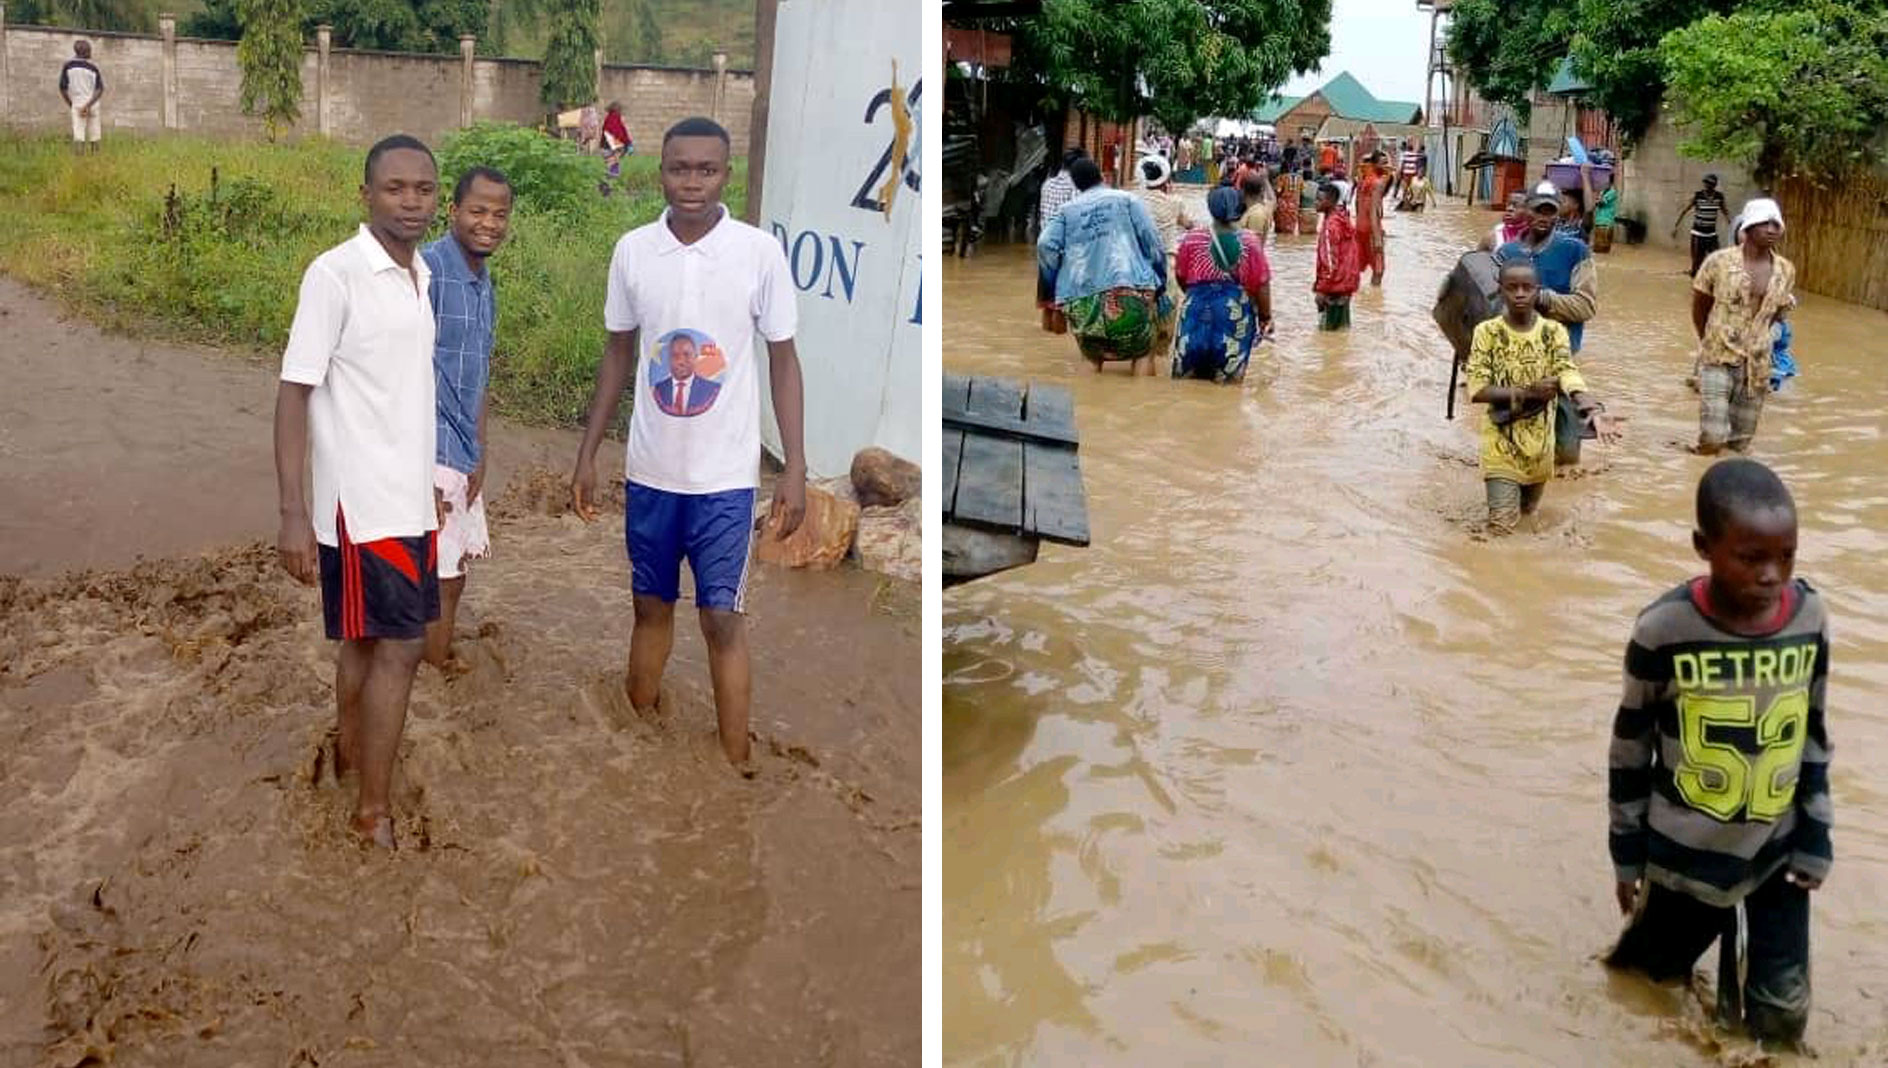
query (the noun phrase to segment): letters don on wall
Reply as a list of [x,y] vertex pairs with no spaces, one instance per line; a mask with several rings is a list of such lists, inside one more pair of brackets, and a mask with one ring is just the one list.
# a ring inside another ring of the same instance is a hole
[[[921,4],[908,0],[786,0],[778,8],[760,224],[782,243],[799,297],[797,345],[806,384],[805,443],[810,474],[817,478],[844,474],[857,450],[875,444],[916,463],[921,453],[920,200]],[[780,456],[780,441],[769,398],[762,431],[769,451]]]

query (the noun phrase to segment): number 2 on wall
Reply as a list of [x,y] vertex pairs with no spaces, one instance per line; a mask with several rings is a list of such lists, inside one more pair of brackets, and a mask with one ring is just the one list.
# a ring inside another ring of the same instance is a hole
[[[1678,705],[1682,759],[1674,770],[1675,787],[1689,805],[1726,822],[1747,808],[1749,818],[1770,823],[1786,813],[1794,799],[1797,780],[1777,781],[1795,767],[1805,744],[1809,704],[1808,692],[1801,689],[1778,695],[1759,719],[1754,697],[1681,696]],[[1728,742],[1710,740],[1710,727],[1754,728],[1762,751],[1753,759]]]
[[[899,140],[895,127],[892,139],[856,193],[850,205],[856,208],[881,213],[886,210],[884,201],[877,196]],[[902,173],[903,184],[915,193],[920,189],[918,157],[919,141],[916,120],[922,85],[921,79],[907,92],[905,104],[913,124],[907,149],[898,163]],[[869,103],[863,120],[868,126],[873,123],[878,112],[892,102],[892,88],[879,90]]]

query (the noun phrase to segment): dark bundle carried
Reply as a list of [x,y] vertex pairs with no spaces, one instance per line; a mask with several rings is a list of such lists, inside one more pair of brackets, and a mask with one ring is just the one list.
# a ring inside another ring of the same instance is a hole
[[1497,264],[1492,253],[1475,251],[1462,256],[1440,287],[1432,316],[1453,349],[1453,363],[1447,398],[1447,417],[1453,419],[1458,376],[1467,359],[1476,325],[1502,314]]

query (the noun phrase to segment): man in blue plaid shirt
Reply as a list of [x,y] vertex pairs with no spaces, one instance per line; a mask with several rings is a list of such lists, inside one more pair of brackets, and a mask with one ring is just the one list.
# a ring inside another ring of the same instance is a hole
[[473,167],[459,178],[454,192],[448,233],[421,249],[431,275],[429,294],[436,323],[434,362],[437,411],[435,494],[440,513],[438,543],[440,618],[426,627],[425,660],[443,670],[448,668],[457,607],[465,586],[464,560],[486,555],[489,542],[482,492],[486,461],[487,387],[496,320],[495,286],[485,263],[507,236],[514,191],[503,174],[488,167]]

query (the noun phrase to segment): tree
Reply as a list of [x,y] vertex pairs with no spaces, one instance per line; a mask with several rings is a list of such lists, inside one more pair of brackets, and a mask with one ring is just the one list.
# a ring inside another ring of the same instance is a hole
[[152,5],[146,0],[11,0],[6,11],[9,21],[24,25],[39,25],[125,32],[151,32],[156,24]]
[[1247,114],[1293,75],[1312,71],[1329,51],[1330,0],[1140,0],[1126,4],[1103,0],[1047,0],[1039,14],[1019,24],[1018,60],[1047,83],[1051,96],[1110,121],[1126,122],[1150,113],[1171,131],[1184,132],[1201,116]]
[[1529,115],[1531,92],[1548,84],[1560,60],[1565,56],[1573,36],[1574,14],[1570,5],[1537,4],[1520,0],[1461,0],[1451,9],[1446,48],[1452,63],[1478,95],[1488,101],[1513,107],[1524,123]]
[[[312,0],[304,7],[298,4],[301,33],[307,37],[319,23],[332,26],[334,47],[343,48],[447,54],[457,53],[461,34],[483,35],[486,29],[488,0]],[[238,39],[243,31],[239,10],[242,0],[204,0],[203,7],[185,19],[180,27],[184,35],[216,39]]]
[[274,140],[282,128],[297,121],[301,97],[302,19],[299,0],[240,0],[240,14],[243,30],[236,54],[242,71],[241,106],[245,114],[263,116],[270,140]]
[[548,110],[554,112],[594,101],[597,93],[595,59],[598,42],[599,0],[551,0],[550,32],[542,65],[541,102]]
[[1658,115],[1665,84],[1660,42],[1667,34],[1692,24],[1708,14],[1752,6],[1743,0],[1578,0],[1578,34],[1573,38],[1571,53],[1575,73],[1592,86],[1590,101],[1607,112],[1628,143],[1637,143]]
[[1711,15],[1666,35],[1658,51],[1675,121],[1687,133],[1680,150],[1689,156],[1731,160],[1749,165],[1760,183],[1797,175],[1825,180],[1878,161],[1879,133],[1888,122],[1888,10],[1877,4],[1867,11],[1850,0],[1812,0],[1806,6],[1780,11],[1745,10],[1728,16]]

